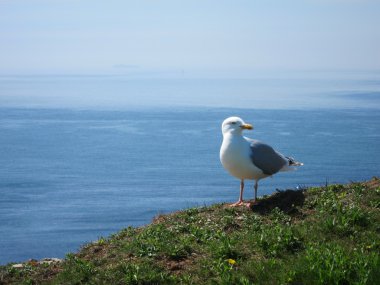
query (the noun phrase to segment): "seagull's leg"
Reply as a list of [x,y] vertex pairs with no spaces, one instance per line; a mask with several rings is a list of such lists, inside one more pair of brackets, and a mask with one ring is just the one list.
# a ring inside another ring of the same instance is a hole
[[242,178],[240,185],[240,193],[238,202],[241,203],[243,202],[243,197],[244,185],[244,181]]
[[254,189],[255,190],[254,197],[254,203],[258,202],[257,201],[257,196],[258,182],[259,181],[255,180]]
[[243,200],[244,184],[244,179],[241,179],[240,187],[240,191],[239,200],[237,202],[230,205],[232,207],[243,205],[245,205],[249,207],[250,205],[250,203],[244,203]]

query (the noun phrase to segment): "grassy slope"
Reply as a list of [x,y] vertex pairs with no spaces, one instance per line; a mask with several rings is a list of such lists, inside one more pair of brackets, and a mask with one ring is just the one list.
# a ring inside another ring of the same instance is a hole
[[150,225],[140,228],[127,228],[116,234],[84,246],[78,254],[68,254],[64,262],[60,264],[42,265],[30,262],[20,269],[12,268],[11,265],[0,267],[0,284],[375,284],[380,278],[380,180],[375,178],[368,182],[310,188],[305,191],[284,191],[262,199],[253,209],[239,208],[230,208],[226,205],[215,205],[211,207],[196,208],[157,217]]

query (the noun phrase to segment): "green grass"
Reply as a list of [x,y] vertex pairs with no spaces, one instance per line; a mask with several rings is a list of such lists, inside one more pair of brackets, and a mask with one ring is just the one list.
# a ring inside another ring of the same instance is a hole
[[374,179],[364,183],[354,183],[347,185],[331,185],[323,187],[314,187],[300,192],[286,191],[261,199],[258,204],[251,209],[245,208],[232,208],[222,204],[209,207],[195,208],[157,217],[150,225],[139,228],[129,227],[109,237],[102,237],[97,241],[86,245],[76,254],[68,254],[62,264],[41,265],[34,263],[26,263],[22,269],[12,268],[11,264],[0,267],[0,284],[338,284],[376,284],[380,277],[380,180]]

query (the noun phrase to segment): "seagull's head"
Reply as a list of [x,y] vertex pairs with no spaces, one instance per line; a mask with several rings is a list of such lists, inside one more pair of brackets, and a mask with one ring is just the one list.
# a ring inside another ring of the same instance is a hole
[[222,131],[223,135],[228,134],[234,134],[241,135],[243,130],[245,129],[252,130],[253,128],[254,127],[250,124],[245,123],[241,118],[237,117],[230,117],[226,119],[225,119],[222,124]]

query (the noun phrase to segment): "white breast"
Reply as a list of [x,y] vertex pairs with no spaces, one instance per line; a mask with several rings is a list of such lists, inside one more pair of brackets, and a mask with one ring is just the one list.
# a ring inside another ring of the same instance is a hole
[[220,151],[220,159],[223,166],[230,174],[240,179],[253,179],[257,180],[262,178],[267,177],[260,169],[255,166],[251,160],[251,151],[249,143],[244,137],[240,136],[236,136],[228,134],[224,136],[222,145]]

